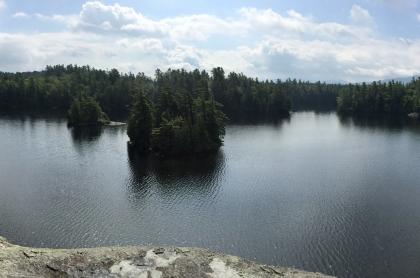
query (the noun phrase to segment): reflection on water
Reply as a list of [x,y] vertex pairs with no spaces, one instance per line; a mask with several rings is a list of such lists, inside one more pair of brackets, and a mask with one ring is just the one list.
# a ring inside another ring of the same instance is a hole
[[145,157],[137,153],[130,148],[127,148],[131,173],[134,181],[132,182],[139,184],[143,183],[144,179],[153,176],[163,185],[167,184],[172,185],[180,180],[186,180],[197,181],[198,178],[206,184],[212,184],[217,183],[225,163],[222,149],[215,153],[203,154],[178,158],[158,158],[152,155]]
[[361,128],[374,130],[381,129],[385,129],[389,131],[396,130],[400,130],[409,128],[414,131],[420,131],[420,123],[418,120],[412,119],[406,116],[379,115],[363,116],[357,116],[343,115],[339,114],[340,123],[344,126]]
[[169,158],[161,159],[152,155],[144,157],[128,147],[127,149],[131,176],[128,188],[133,196],[137,198],[141,198],[148,195],[146,191],[152,188],[164,196],[177,195],[182,196],[191,195],[204,200],[207,198],[212,199],[217,192],[223,173],[225,161],[222,149],[215,153],[197,155],[180,158]]
[[291,115],[285,115],[281,117],[257,116],[249,114],[245,115],[243,115],[239,117],[233,118],[228,119],[229,125],[253,125],[264,124],[264,125],[268,124],[272,125],[276,127],[280,127],[285,123],[289,123],[291,118]]
[[80,144],[84,141],[93,141],[97,140],[100,136],[103,130],[102,127],[98,126],[94,126],[90,127],[75,127],[69,128],[72,138],[75,142],[75,144]]
[[420,277],[420,205],[420,151],[420,135],[418,123],[400,119],[339,117],[333,112],[299,112],[291,114],[290,118],[275,122],[236,123],[227,127],[224,146],[216,154],[176,159],[158,160],[152,156],[145,158],[127,150],[126,127],[104,127],[100,129],[68,129],[65,118],[14,116],[0,116],[0,234],[19,244],[42,247],[83,247],[108,245],[161,244],[202,247],[237,255],[269,264],[293,266],[312,271],[318,271],[343,277]]
[[81,155],[85,154],[89,155],[94,145],[98,144],[99,139],[104,129],[100,126],[92,126],[90,127],[68,127],[68,130],[71,135],[73,145],[75,150]]

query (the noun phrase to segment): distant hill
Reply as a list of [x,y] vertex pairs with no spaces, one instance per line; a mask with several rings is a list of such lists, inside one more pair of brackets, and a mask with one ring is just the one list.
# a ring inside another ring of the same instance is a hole
[[407,77],[403,77],[391,78],[382,80],[380,81],[384,83],[388,82],[393,81],[404,83],[404,84],[407,83],[411,82],[413,79],[414,78],[419,78],[420,76],[420,75],[417,75],[413,76]]

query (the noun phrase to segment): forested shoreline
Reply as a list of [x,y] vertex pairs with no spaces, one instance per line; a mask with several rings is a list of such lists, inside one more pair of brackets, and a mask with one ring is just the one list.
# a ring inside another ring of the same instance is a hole
[[337,101],[337,110],[342,113],[361,115],[384,114],[400,115],[412,113],[420,113],[420,78],[417,78],[406,84],[392,81],[387,83],[377,82],[373,82],[369,84],[364,83],[360,84],[350,84],[342,89],[339,94]]
[[65,65],[46,66],[44,71],[15,73],[0,72],[0,109],[7,110],[43,110],[67,112],[75,98],[82,96],[94,98],[108,115],[123,117],[127,117],[136,94],[140,89],[153,103],[158,99],[162,88],[160,83],[164,74],[168,77],[169,89],[173,95],[180,89],[193,92],[197,90],[199,80],[205,80],[208,84],[208,89],[217,103],[221,105],[221,110],[231,119],[275,117],[287,115],[290,110],[309,109],[336,109],[336,99],[343,85],[317,82],[313,83],[294,79],[280,80],[260,80],[248,77],[241,73],[231,72],[227,73],[221,68],[215,68],[210,72],[195,70],[191,72],[180,70],[156,71],[152,78],[142,73],[135,74],[131,73],[123,74],[114,69],[110,70],[95,69],[88,66]]
[[225,128],[225,115],[220,109],[221,105],[216,102],[209,88],[208,74],[203,73],[196,76],[195,86],[189,90],[186,89],[185,79],[174,79],[174,72],[168,71],[164,73],[158,72],[156,79],[158,95],[152,100],[146,96],[143,88],[135,95],[128,121],[127,133],[130,139],[130,145],[142,153],[151,151],[162,156],[168,156],[215,151],[222,145]]
[[114,69],[108,71],[95,69],[88,66],[63,65],[47,66],[45,70],[37,72],[13,73],[0,72],[0,108],[4,110],[43,110],[68,111],[74,99],[81,97],[93,97],[99,104],[103,111],[109,115],[127,116],[133,103],[136,94],[141,90],[150,101],[156,102],[164,89],[174,96],[182,91],[189,91],[194,97],[205,82],[207,89],[221,107],[222,111],[231,118],[240,117],[244,115],[267,116],[286,115],[290,110],[290,101],[284,90],[285,83],[270,81],[260,81],[242,74],[232,73],[226,74],[222,68],[214,68],[211,73],[204,71],[195,70],[190,72],[183,70],[169,70],[165,72],[156,69],[154,78],[149,77],[142,73],[135,74],[131,73],[123,74]]
[[355,84],[330,84],[318,82],[306,82],[299,80],[260,80],[248,77],[243,74],[233,72],[227,73],[221,68],[215,68],[209,72],[196,70],[192,71],[178,70],[156,71],[152,78],[142,73],[120,73],[117,69],[107,70],[96,69],[89,66],[64,65],[46,66],[44,71],[16,73],[0,72],[0,109],[7,111],[29,110],[67,112],[75,99],[94,99],[104,112],[112,117],[127,118],[134,103],[135,96],[140,92],[153,104],[157,104],[163,92],[168,93],[178,102],[178,96],[188,92],[194,100],[204,87],[212,97],[216,106],[231,119],[275,117],[287,115],[290,110],[312,109],[323,110],[337,110],[342,113],[361,114],[406,114],[420,111],[420,77],[407,84],[392,81],[384,83],[378,82]]

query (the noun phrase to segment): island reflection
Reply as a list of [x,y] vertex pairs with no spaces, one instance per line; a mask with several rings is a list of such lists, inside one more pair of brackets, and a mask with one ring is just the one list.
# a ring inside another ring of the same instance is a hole
[[127,147],[130,172],[128,187],[129,194],[137,200],[142,199],[151,194],[156,195],[160,198],[191,198],[203,200],[213,199],[217,195],[221,182],[224,177],[225,165],[225,157],[222,150],[212,153],[193,156],[170,158],[162,159],[152,155],[145,157]]
[[97,126],[91,126],[89,127],[74,127],[70,128],[72,138],[75,143],[92,142],[97,140],[100,136],[101,135],[103,130],[100,126],[96,127]]

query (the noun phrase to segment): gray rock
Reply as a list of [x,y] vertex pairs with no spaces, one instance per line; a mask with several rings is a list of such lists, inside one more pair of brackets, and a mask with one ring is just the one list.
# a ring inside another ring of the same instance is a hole
[[238,257],[221,254],[197,248],[159,247],[110,247],[83,249],[39,249],[23,247],[11,244],[4,239],[0,237],[0,277],[116,277],[163,278],[172,277],[211,278],[270,277],[307,278],[316,278],[331,277],[318,273],[306,272],[290,268],[268,266],[245,260]]
[[418,119],[420,115],[418,114],[420,113],[412,113],[408,114],[408,117],[415,119]]

